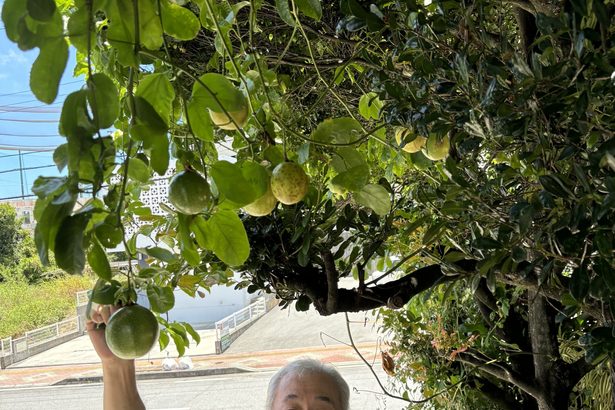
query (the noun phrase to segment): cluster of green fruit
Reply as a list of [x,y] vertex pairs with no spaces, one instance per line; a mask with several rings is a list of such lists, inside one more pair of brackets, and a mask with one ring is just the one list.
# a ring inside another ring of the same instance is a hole
[[[415,135],[411,129],[404,127],[397,127],[395,130],[395,138],[397,143],[404,151],[412,154],[422,152],[424,156],[433,161],[443,160],[448,156],[450,147],[450,139],[448,135],[440,136],[436,134],[430,134],[427,138],[420,135]],[[415,137],[404,145],[403,142],[408,140],[412,137]]]
[[[272,171],[267,191],[260,197],[251,203],[246,205],[242,209],[248,214],[254,216],[264,216],[269,214],[275,209],[278,201],[287,205],[295,204],[302,200],[308,192],[309,184],[309,179],[301,166],[288,160],[277,165]],[[170,182],[168,198],[171,203],[180,212],[190,215],[197,214],[212,206],[213,198],[208,181],[196,171],[187,169],[174,175]],[[210,111],[210,116],[214,124],[224,130],[235,130],[245,125],[248,119],[248,107],[244,106],[241,110],[228,113],[230,117],[225,113]]]
[[[274,210],[278,201],[287,205],[295,204],[302,200],[308,192],[309,184],[309,178],[300,166],[295,163],[287,161],[276,165],[271,175],[267,192],[251,203],[244,206],[243,210],[248,214],[254,216],[266,216]],[[211,206],[213,202],[213,197],[208,181],[196,171],[187,169],[174,175],[170,182],[168,198],[171,203],[178,211],[190,215],[198,214]]]

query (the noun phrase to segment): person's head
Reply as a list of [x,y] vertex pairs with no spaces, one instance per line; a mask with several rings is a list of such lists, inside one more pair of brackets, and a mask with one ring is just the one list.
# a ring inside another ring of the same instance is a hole
[[290,409],[297,410],[349,410],[349,388],[346,382],[342,377],[332,366],[324,364],[314,359],[299,359],[288,364],[279,370],[270,380],[267,395],[266,410],[286,410]]

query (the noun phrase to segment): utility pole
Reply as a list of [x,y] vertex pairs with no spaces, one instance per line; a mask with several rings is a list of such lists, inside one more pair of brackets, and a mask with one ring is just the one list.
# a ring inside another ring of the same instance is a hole
[[21,189],[22,199],[25,197],[24,187],[24,183],[23,166],[22,155],[21,150],[18,150],[19,165],[20,179],[20,185]]

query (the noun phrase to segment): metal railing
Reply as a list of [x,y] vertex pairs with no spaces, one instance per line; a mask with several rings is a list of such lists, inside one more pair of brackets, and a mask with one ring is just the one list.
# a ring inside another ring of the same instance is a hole
[[17,353],[47,342],[54,339],[60,338],[69,334],[80,332],[79,317],[77,316],[32,331],[26,332],[25,336],[12,340]]
[[221,340],[224,336],[232,333],[266,313],[266,301],[264,297],[260,297],[257,301],[242,309],[216,322],[215,323],[216,334],[217,340]]
[[0,357],[4,357],[12,354],[12,338],[8,337],[10,338],[1,339],[0,342]]
[[80,291],[76,293],[76,299],[77,307],[87,305],[89,298],[88,293],[90,292],[87,290],[83,291]]

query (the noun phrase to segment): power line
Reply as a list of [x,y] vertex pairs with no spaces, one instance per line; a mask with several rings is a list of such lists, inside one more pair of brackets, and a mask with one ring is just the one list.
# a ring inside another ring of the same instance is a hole
[[[30,99],[30,100],[0,105],[2,107],[6,107],[17,106],[23,104],[34,102],[38,102],[41,100],[35,99]],[[42,104],[35,107],[42,107],[59,104],[63,102],[63,100],[61,101],[56,101],[50,104]],[[64,97],[68,95],[70,93],[62,93],[57,95],[57,97]]]
[[63,138],[63,137],[57,134],[22,134],[4,133],[0,133],[0,136],[19,137],[35,137],[33,138],[42,137],[46,137]]
[[[26,90],[4,94],[0,94],[0,97],[2,97],[20,94],[27,93],[31,93],[31,90],[30,89]],[[60,86],[65,85],[67,85],[77,83],[81,83],[84,81],[82,80],[77,80],[69,82],[59,84]]]
[[43,152],[54,151],[57,147],[57,145],[51,146],[29,146],[9,144],[0,144],[0,150],[12,151],[23,150],[21,151]]
[[4,155],[0,156],[0,159],[4,158],[22,156],[35,154],[39,154],[42,152],[34,151],[29,151],[24,153],[12,154]]
[[0,171],[0,174],[2,174],[20,171],[25,171],[30,170],[47,168],[56,167],[56,165],[43,165],[45,166],[41,166],[22,168],[18,168],[7,170]]
[[29,119],[25,119],[5,118],[0,118],[0,121],[14,122],[35,123],[56,123],[60,121],[58,120],[45,120]]
[[57,109],[49,109],[39,108],[44,106],[21,107],[14,108],[6,106],[0,106],[0,113],[5,112],[9,112],[13,113],[17,112],[34,113],[56,113],[56,114],[61,112],[59,108]]

